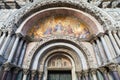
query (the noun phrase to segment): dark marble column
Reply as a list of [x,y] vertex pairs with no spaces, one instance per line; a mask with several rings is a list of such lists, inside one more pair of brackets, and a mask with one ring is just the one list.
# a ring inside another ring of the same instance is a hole
[[16,80],[17,75],[20,69],[19,68],[15,68],[13,72],[12,80]]
[[34,80],[35,78],[36,72],[37,71],[33,70],[31,72],[31,79],[29,80]]
[[120,80],[120,76],[119,76],[117,68],[118,66],[116,64],[113,64],[108,66],[109,68],[111,73],[112,73],[115,80]]
[[105,68],[100,68],[101,73],[102,72],[104,79],[105,80],[109,80],[109,78],[107,74],[107,69]]
[[6,80],[7,78],[8,72],[10,71],[11,67],[12,66],[8,63],[7,63],[5,64],[4,65],[4,71],[2,77],[2,79],[0,80]]

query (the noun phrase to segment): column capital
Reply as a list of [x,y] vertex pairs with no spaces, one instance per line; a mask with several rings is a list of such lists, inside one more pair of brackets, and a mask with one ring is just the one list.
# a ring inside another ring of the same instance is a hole
[[13,72],[16,74],[20,71],[20,68],[16,67]]
[[23,69],[23,73],[26,75],[29,73],[29,69]]
[[5,63],[4,65],[3,63],[4,71],[8,71],[14,66],[9,63]]
[[97,70],[96,69],[92,69],[89,71],[93,74],[96,74],[97,72]]
[[118,65],[116,64],[110,64],[112,65],[108,65],[108,68],[112,71],[117,71],[117,69]]
[[107,69],[104,67],[98,69],[103,73],[107,73]]
[[42,77],[43,72],[39,71],[41,72],[38,72],[38,74],[39,76],[38,75],[39,79]]
[[83,75],[88,76],[88,72],[90,71],[86,70],[82,72]]
[[76,76],[80,77],[82,74],[82,72],[80,71],[75,73],[78,75]]
[[35,76],[37,72],[36,70],[31,70],[32,75]]

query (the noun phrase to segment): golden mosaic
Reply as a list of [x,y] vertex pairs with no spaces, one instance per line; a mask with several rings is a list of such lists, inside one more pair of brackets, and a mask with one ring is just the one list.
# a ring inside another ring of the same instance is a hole
[[90,36],[90,32],[86,25],[81,21],[79,21],[81,20],[77,18],[72,16],[68,16],[58,15],[60,16],[55,16],[47,17],[38,21],[36,25],[35,23],[33,27],[32,25],[30,29],[27,33],[28,35],[29,36],[34,39],[39,39],[39,38],[48,36],[53,35],[71,35],[81,38],[88,38]]

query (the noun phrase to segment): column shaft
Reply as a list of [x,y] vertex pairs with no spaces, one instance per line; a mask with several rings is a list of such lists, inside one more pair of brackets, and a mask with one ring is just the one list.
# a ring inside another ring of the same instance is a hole
[[114,71],[112,72],[115,79],[116,80],[120,80],[120,77],[117,71]]
[[9,34],[6,39],[3,45],[0,50],[0,55],[4,55],[4,53],[10,41],[11,35],[12,34]]
[[25,41],[23,48],[23,49],[19,58],[18,66],[22,66],[23,59],[25,54],[27,43]]
[[120,49],[120,40],[117,35],[117,31],[113,31],[113,34],[117,44],[118,44],[118,45]]
[[6,33],[4,32],[0,39],[0,49],[2,46],[3,42],[6,35]]
[[5,71],[3,74],[2,79],[0,80],[6,80],[7,78],[8,71]]
[[117,44],[112,34],[111,35],[111,31],[109,31],[108,34],[110,38],[112,44],[116,52],[116,55],[120,55],[120,49],[119,49]]
[[7,62],[12,62],[13,57],[18,44],[19,40],[20,37],[18,35],[13,46],[8,59]]
[[115,51],[112,45],[108,36],[106,35],[105,34],[104,38],[106,42],[109,49],[110,53],[112,57],[112,58],[117,57],[114,55],[116,55]]
[[98,48],[98,50],[100,53],[101,58],[102,62],[106,62],[107,61],[106,56],[106,55],[103,48],[101,43],[99,39],[96,40],[96,41]]
[[21,52],[23,44],[23,40],[21,40],[16,53],[14,61],[14,64],[17,64],[19,57],[22,51]]
[[106,55],[108,59],[108,60],[112,60],[112,56],[111,55],[108,47],[102,35],[100,38],[101,40],[106,53]]
[[25,74],[24,73],[23,78],[22,80],[27,80],[27,75]]
[[7,50],[6,50],[4,55],[6,59],[7,59],[10,53],[15,40],[15,36],[13,35],[11,40],[10,41],[9,46],[8,44]]

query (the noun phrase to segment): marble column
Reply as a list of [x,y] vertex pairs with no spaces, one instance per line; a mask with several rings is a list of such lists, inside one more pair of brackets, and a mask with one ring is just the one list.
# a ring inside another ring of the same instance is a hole
[[3,34],[0,39],[0,48],[1,48],[3,43],[1,42],[3,42],[6,35],[6,32],[3,32]]
[[27,80],[27,76],[29,72],[29,70],[28,69],[24,69],[23,72],[24,73],[23,78],[22,80]]
[[42,80],[42,76],[43,72],[38,72],[38,80]]
[[106,55],[109,61],[113,60],[112,59],[112,57],[108,47],[106,43],[104,38],[103,37],[102,35],[100,38],[102,42],[104,49],[106,53]]
[[98,71],[94,70],[91,70],[92,76],[93,76],[93,80],[97,80],[96,72]]
[[22,51],[23,45],[24,40],[22,39],[21,39],[16,53],[14,60],[14,64],[17,64],[19,57]]
[[11,39],[9,44],[4,54],[4,57],[7,59],[10,53],[15,40],[15,36],[13,35],[12,34],[12,39]]
[[96,41],[98,48],[99,53],[100,51],[101,61],[104,62],[102,63],[107,62],[106,54],[105,53],[101,43],[99,39],[96,39]]
[[81,72],[77,72],[76,71],[78,80],[81,80],[81,77],[82,73]]
[[4,65],[4,71],[2,77],[2,79],[0,80],[6,80],[7,78],[8,72],[10,71],[11,67],[12,66],[8,63],[7,63],[5,64]]
[[116,54],[113,46],[112,45],[112,44],[108,36],[109,35],[105,35],[104,37],[106,41],[107,45],[108,46],[112,56],[114,59],[116,56]]
[[31,79],[29,80],[34,80],[35,79],[36,71],[37,70],[32,70],[31,73]]
[[7,62],[12,62],[12,60],[14,56],[16,50],[20,37],[20,35],[17,35],[16,39],[13,46],[9,56]]
[[22,66],[23,60],[25,53],[27,45],[26,41],[25,40],[24,44],[21,54],[19,58],[18,66]]
[[97,47],[95,42],[92,42],[93,47],[96,58],[98,66],[100,66],[102,64],[102,60],[99,50],[98,52],[98,47]]
[[113,31],[113,35],[115,39],[117,44],[118,44],[118,45],[120,49],[120,40],[118,36],[117,35],[117,31]]
[[112,73],[115,80],[120,80],[120,75],[118,74],[117,65],[115,64],[110,65],[108,66],[111,72]]
[[112,44],[116,52],[116,55],[120,55],[120,50],[111,32],[112,31],[108,31],[108,34]]
[[15,68],[13,72],[12,80],[16,80],[17,75],[20,69],[19,68]]
[[108,77],[106,68],[100,68],[100,70],[102,73],[104,77],[104,80],[109,80],[109,77]]
[[4,43],[0,50],[0,55],[2,55],[3,56],[6,49],[10,41],[11,37],[11,32],[9,32],[7,38],[6,38]]
[[88,71],[86,71],[84,72],[85,78],[85,80],[89,80],[88,73]]

